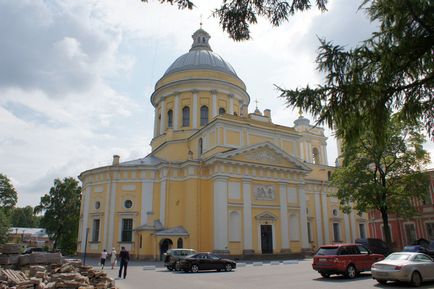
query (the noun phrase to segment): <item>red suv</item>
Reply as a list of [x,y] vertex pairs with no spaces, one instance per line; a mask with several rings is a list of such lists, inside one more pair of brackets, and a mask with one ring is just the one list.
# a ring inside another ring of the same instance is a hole
[[312,266],[314,270],[318,271],[324,278],[328,278],[332,274],[342,274],[348,278],[355,278],[358,273],[365,271],[370,271],[372,264],[380,260],[384,259],[384,256],[380,254],[371,254],[367,248],[359,244],[338,244],[334,245],[327,245],[321,246],[314,257]]

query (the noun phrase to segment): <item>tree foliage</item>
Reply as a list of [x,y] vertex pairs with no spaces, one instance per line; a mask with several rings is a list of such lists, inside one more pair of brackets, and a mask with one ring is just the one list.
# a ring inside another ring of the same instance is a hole
[[[250,39],[250,25],[257,23],[259,17],[264,17],[274,26],[278,26],[285,21],[292,15],[298,11],[304,11],[310,9],[313,4],[310,2],[315,2],[317,7],[322,11],[326,11],[326,6],[327,0],[294,0],[290,1],[274,0],[223,0],[221,6],[213,11],[212,15],[218,18],[223,30],[228,32],[229,36],[233,39],[238,41]],[[192,1],[186,0],[158,0],[162,3],[177,4],[180,9],[188,8],[193,9],[195,5]],[[140,0],[144,2],[148,2],[148,0]]]
[[7,240],[8,233],[10,225],[9,223],[9,219],[8,217],[2,208],[0,208],[0,244],[4,244]]
[[78,181],[71,177],[62,179],[54,179],[54,185],[50,190],[50,192],[42,197],[39,205],[35,208],[35,212],[45,212],[41,220],[41,227],[45,228],[50,237],[53,241],[53,247],[59,249],[67,253],[74,253],[76,249],[77,243],[80,209],[80,200],[81,188],[79,185]]
[[41,218],[34,213],[34,209],[30,206],[25,206],[27,207],[19,208],[13,208],[11,211],[11,226],[16,227],[36,228],[39,227],[39,223]]
[[297,106],[313,114],[320,124],[324,123],[337,130],[337,135],[349,142],[357,141],[364,131],[373,131],[377,142],[384,138],[384,121],[392,110],[404,122],[415,123],[423,121],[432,138],[434,135],[434,96],[433,92],[434,80],[434,6],[432,1],[424,0],[405,1],[397,0],[365,0],[360,8],[366,10],[372,22],[379,23],[379,31],[375,32],[371,37],[355,48],[348,50],[322,38],[317,58],[318,70],[325,75],[324,83],[315,88],[308,87],[292,90],[281,89],[281,96],[285,98],[289,106]]
[[13,208],[16,205],[17,201],[17,193],[7,176],[0,173],[0,208],[9,209]]
[[343,166],[338,168],[332,176],[332,182],[338,189],[337,195],[340,201],[341,208],[348,213],[352,208],[358,211],[365,212],[372,210],[377,210],[381,213],[385,230],[386,241],[390,246],[391,242],[390,232],[387,227],[389,213],[397,214],[401,217],[412,217],[416,212],[414,206],[414,200],[426,198],[429,187],[429,181],[427,175],[422,172],[423,166],[429,162],[429,156],[422,146],[424,139],[417,126],[405,124],[396,117],[385,119],[385,141],[382,145],[377,143],[372,131],[366,131],[357,143],[344,143]]

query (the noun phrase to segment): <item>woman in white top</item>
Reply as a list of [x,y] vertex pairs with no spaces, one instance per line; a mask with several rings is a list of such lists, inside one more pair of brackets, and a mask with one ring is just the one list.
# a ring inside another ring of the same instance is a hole
[[116,263],[117,255],[116,257],[116,252],[115,248],[112,248],[111,255],[111,265],[112,269],[113,269]]
[[108,253],[107,252],[105,248],[101,254],[101,259],[100,264],[101,262],[102,269],[104,269],[105,263],[107,256]]

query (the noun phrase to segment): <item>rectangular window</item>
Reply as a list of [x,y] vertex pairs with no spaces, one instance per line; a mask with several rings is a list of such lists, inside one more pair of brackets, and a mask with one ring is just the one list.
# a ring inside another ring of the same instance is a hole
[[340,224],[338,223],[333,223],[333,231],[334,241],[338,242],[341,241],[340,232]]
[[366,238],[365,228],[365,224],[359,224],[359,226],[360,238],[362,239]]
[[307,224],[307,226],[308,242],[312,242],[311,231],[311,225],[309,221]]
[[407,243],[409,244],[413,242],[417,239],[416,236],[416,232],[415,225],[413,223],[409,223],[404,225],[406,237],[407,239]]
[[100,221],[99,219],[95,219],[93,220],[92,235],[92,242],[98,242],[99,240],[100,223]]
[[430,240],[434,240],[434,223],[426,223],[426,228],[429,241]]
[[131,242],[132,240],[132,233],[133,223],[133,219],[122,219],[122,229],[121,242]]

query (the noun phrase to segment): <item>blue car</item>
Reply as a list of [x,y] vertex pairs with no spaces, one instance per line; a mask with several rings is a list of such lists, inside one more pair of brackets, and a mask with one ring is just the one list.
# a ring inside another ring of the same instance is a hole
[[416,252],[421,253],[428,254],[428,252],[426,248],[421,245],[408,245],[410,246],[405,246],[403,249],[404,252]]

